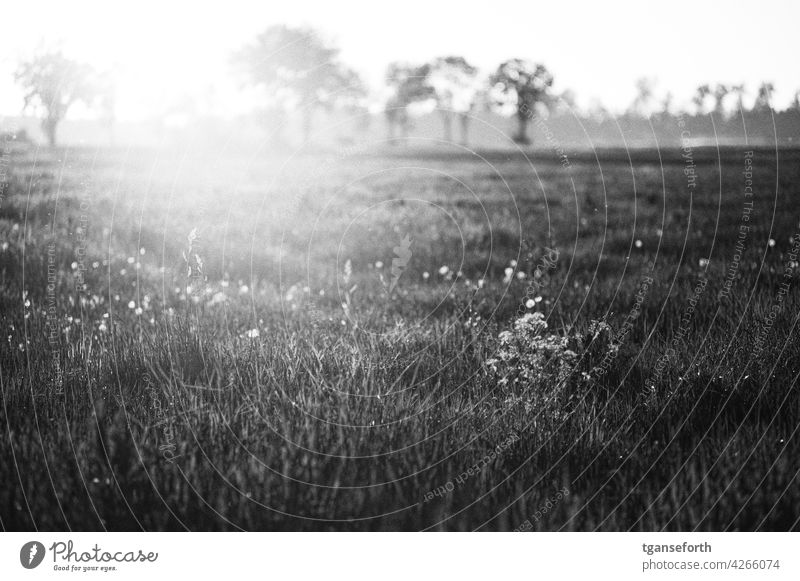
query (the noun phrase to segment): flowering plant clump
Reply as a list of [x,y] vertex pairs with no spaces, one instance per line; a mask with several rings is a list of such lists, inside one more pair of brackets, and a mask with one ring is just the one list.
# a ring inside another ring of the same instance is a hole
[[487,361],[488,367],[498,378],[501,386],[526,388],[536,385],[562,389],[568,386],[576,387],[580,384],[588,385],[594,378],[599,365],[608,355],[618,349],[611,327],[606,322],[592,321],[586,333],[579,333],[563,336],[546,333],[548,326],[541,312],[527,313],[514,322],[513,329],[499,333],[499,347],[495,356]]

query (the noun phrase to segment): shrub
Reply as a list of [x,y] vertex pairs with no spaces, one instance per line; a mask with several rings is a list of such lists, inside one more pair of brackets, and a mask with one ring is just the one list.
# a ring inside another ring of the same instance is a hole
[[611,327],[603,321],[592,321],[586,332],[569,334],[563,336],[546,333],[548,326],[541,312],[527,313],[515,321],[512,330],[503,331],[498,337],[499,345],[496,355],[487,361],[487,365],[499,380],[499,384],[506,387],[515,394],[533,388],[552,395],[564,393],[571,395],[582,393],[604,373],[601,367],[604,361],[613,360],[619,348]]

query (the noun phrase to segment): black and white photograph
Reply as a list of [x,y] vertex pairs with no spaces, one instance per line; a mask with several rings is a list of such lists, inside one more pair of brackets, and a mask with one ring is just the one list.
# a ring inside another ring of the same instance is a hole
[[[168,554],[189,551],[188,531],[206,535],[183,574],[202,574],[235,557],[237,542],[308,544],[303,559],[317,561],[326,542],[375,543],[402,562],[420,547],[465,531],[509,534],[454,537],[474,554],[547,544],[562,551],[561,578],[683,578],[797,578],[800,519],[800,145],[799,4],[791,2],[425,2],[149,2],[6,0],[0,8],[0,327],[0,577],[25,579],[47,575],[174,578]],[[595,568],[564,547],[603,538],[621,557]],[[371,578],[392,578],[394,565],[381,561]],[[288,570],[277,578],[318,578],[323,574]],[[354,565],[332,561],[332,580]],[[734,551],[733,532],[753,535]],[[530,561],[519,577],[537,576]],[[442,576],[422,566],[421,578]]]

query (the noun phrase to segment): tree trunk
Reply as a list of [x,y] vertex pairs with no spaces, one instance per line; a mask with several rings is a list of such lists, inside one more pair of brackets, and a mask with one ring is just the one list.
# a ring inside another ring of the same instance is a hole
[[43,120],[42,126],[48,141],[50,147],[56,147],[56,139],[57,127],[58,121],[52,117],[48,117]]
[[460,113],[461,137],[461,144],[466,147],[469,141],[468,136],[469,125],[470,119],[468,113]]
[[529,138],[527,134],[527,129],[529,121],[528,115],[525,114],[525,112],[520,111],[517,113],[518,129],[516,134],[514,137],[514,141],[520,144],[527,145],[531,143]]
[[452,128],[452,113],[447,110],[440,110],[441,115],[443,124],[444,139],[447,143],[451,143],[453,141]]

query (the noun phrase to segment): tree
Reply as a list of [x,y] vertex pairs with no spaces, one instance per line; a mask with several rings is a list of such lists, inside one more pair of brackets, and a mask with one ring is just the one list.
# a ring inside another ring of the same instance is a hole
[[654,81],[650,79],[642,77],[636,81],[635,86],[636,86],[637,94],[631,106],[630,112],[635,116],[646,117],[648,113],[650,104],[653,98],[654,90]]
[[669,119],[672,114],[672,109],[674,98],[673,93],[668,91],[663,97],[660,104],[661,111],[660,115],[662,119]]
[[461,144],[466,145],[468,141],[469,115],[475,106],[480,89],[477,77],[478,69],[467,62],[463,57],[455,56],[437,58],[431,64],[430,69],[429,82],[434,92],[438,109],[442,117],[444,130],[444,138],[447,142],[452,141],[452,120],[453,114],[458,116],[461,127]]
[[768,82],[764,82],[759,87],[753,109],[757,112],[764,112],[770,110],[771,108],[770,102],[772,94],[774,91],[774,85]]
[[746,91],[744,84],[731,85],[730,92],[736,95],[737,103],[737,108],[739,113],[743,112],[744,108],[743,102],[743,98]]
[[269,28],[258,36],[253,43],[242,49],[234,58],[245,70],[253,84],[265,87],[272,99],[290,108],[299,108],[302,112],[304,139],[309,141],[314,114],[319,106],[331,106],[363,90],[359,75],[338,61],[339,50],[321,40],[316,32],[307,28],[294,28],[278,25]]
[[724,101],[727,96],[731,91],[731,87],[721,83],[716,85],[713,91],[713,96],[715,101],[714,108],[714,112],[718,115],[723,116],[725,112],[724,105]]
[[72,105],[80,101],[90,104],[96,91],[93,82],[94,74],[90,66],[65,57],[59,49],[40,53],[29,60],[20,63],[14,75],[16,81],[24,91],[24,110],[32,109],[42,117],[42,128],[51,147],[56,146],[57,128]]
[[507,101],[515,102],[518,130],[514,137],[515,141],[522,144],[529,144],[530,140],[527,134],[527,129],[529,122],[535,111],[537,104],[545,102],[548,97],[548,93],[553,81],[552,75],[543,65],[520,59],[511,59],[500,64],[497,70],[490,78],[491,89],[496,105],[501,106]]
[[114,126],[116,119],[116,101],[117,103],[116,83],[111,72],[107,72],[98,76],[96,86],[100,121],[106,131],[109,138],[109,143],[113,145],[114,141]]
[[800,90],[797,90],[794,94],[793,99],[789,107],[789,110],[797,112],[798,111],[800,111]]
[[708,84],[705,84],[698,87],[693,98],[693,102],[697,110],[697,114],[700,115],[704,112],[705,101],[707,97],[711,92],[710,88]]
[[392,92],[387,102],[385,110],[389,132],[389,140],[393,142],[395,135],[395,128],[399,128],[402,140],[406,139],[409,126],[408,106],[415,102],[428,100],[435,97],[435,92],[429,81],[431,69],[430,65],[417,66],[396,62],[390,64],[387,70],[386,82]]

